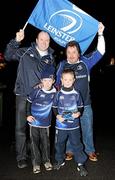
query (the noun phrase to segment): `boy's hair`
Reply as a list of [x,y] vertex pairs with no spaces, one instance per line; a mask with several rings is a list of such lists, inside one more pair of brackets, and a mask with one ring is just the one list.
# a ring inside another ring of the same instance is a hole
[[64,69],[62,73],[62,74],[61,78],[64,74],[68,74],[68,73],[72,75],[73,75],[74,78],[76,78],[75,73],[73,69],[67,68],[68,69]]
[[79,43],[76,41],[71,41],[67,43],[66,46],[66,50],[67,52],[67,48],[70,47],[74,47],[75,46],[76,47],[79,54],[80,56],[81,54],[81,49]]

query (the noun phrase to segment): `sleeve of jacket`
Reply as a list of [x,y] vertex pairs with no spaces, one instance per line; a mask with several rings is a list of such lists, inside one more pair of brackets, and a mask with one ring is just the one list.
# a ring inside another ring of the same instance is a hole
[[85,63],[87,66],[87,67],[89,70],[90,71],[92,67],[100,61],[105,53],[105,40],[103,35],[98,35],[98,39],[97,46],[96,50],[84,56],[83,57],[82,55],[80,59],[85,62]]
[[32,103],[27,100],[26,107],[26,115],[29,116],[31,115],[31,105]]
[[105,39],[103,35],[101,34],[102,35],[98,35],[98,40],[97,49],[103,56],[105,53]]
[[82,116],[84,109],[84,107],[79,107],[78,109],[78,113],[79,111]]
[[6,47],[4,52],[4,56],[6,61],[17,60],[18,60],[19,62],[20,58],[24,52],[23,53],[24,48],[19,48],[21,43],[15,41],[17,40],[13,39],[6,45]]

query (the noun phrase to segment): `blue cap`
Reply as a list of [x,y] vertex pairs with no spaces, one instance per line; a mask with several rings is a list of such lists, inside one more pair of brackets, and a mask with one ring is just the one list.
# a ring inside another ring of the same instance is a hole
[[45,78],[49,78],[54,79],[55,77],[55,68],[53,66],[49,65],[47,66],[42,70],[41,75],[41,79]]

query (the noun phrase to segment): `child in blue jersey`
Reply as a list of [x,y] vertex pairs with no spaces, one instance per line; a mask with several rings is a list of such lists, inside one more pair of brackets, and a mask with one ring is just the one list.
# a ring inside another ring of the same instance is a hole
[[40,172],[40,167],[42,163],[44,164],[45,168],[47,171],[52,170],[52,165],[50,162],[50,152],[49,133],[49,127],[51,126],[52,110],[51,112],[52,106],[52,104],[55,92],[56,92],[56,89],[52,86],[54,82],[54,69],[50,67],[48,69],[44,69],[44,70],[41,74],[41,83],[42,87],[40,88],[33,89],[33,90],[30,94],[27,100],[27,120],[30,126],[30,130],[31,150],[31,154],[33,169],[33,173],[35,173],[35,174]]
[[83,146],[81,142],[80,128],[79,125],[79,118],[83,111],[83,104],[82,99],[78,91],[75,90],[73,86],[75,79],[75,75],[73,70],[71,69],[67,69],[62,72],[61,80],[62,84],[61,90],[60,91],[56,93],[54,100],[53,105],[54,114],[56,115],[56,128],[55,147],[56,151],[55,154],[55,158],[56,162],[54,165],[54,169],[58,169],[65,164],[65,149],[67,138],[71,143],[74,154],[75,161],[77,165],[77,169],[80,173],[80,176],[86,176],[88,173],[86,169],[85,168],[84,163],[86,162],[87,158],[86,154],[83,151]]

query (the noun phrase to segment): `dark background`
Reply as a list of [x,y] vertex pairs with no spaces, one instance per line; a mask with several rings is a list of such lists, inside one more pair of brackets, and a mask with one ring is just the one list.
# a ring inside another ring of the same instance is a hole
[[[104,34],[106,42],[106,52],[104,56],[99,63],[95,65],[91,72],[91,80],[90,84],[91,90],[92,105],[94,114],[94,139],[96,147],[96,151],[99,152],[98,162],[92,162],[88,161],[86,164],[89,172],[89,176],[84,179],[87,180],[108,180],[115,180],[115,129],[114,122],[115,118],[114,114],[115,90],[115,65],[110,65],[110,61],[111,57],[115,58],[114,43],[115,22],[114,17],[114,13],[115,9],[113,3],[115,2],[112,0],[107,1],[95,0],[70,0],[80,8],[86,12],[91,15],[99,21],[103,22],[105,26]],[[28,179],[31,180],[46,179],[55,180],[61,178],[65,180],[70,180],[81,179],[76,171],[75,163],[72,161],[68,162],[62,170],[58,171],[52,171],[48,173],[44,171],[40,174],[36,176],[32,173],[31,161],[29,161],[29,167],[24,169],[24,170],[17,168],[15,157],[15,140],[14,136],[15,118],[15,96],[13,92],[17,69],[17,63],[12,62],[8,63],[7,61],[6,67],[0,70],[0,179],[3,180],[24,180]],[[0,0],[0,52],[3,53],[6,46],[10,39],[14,38],[17,31],[24,26],[26,22],[37,2],[37,0]],[[28,24],[25,30],[25,38],[22,45],[30,45],[30,42],[35,40],[36,34],[39,31],[35,28]],[[64,55],[60,53],[63,49],[51,40],[51,45],[56,51],[56,59],[57,63]],[[88,49],[88,52],[96,48],[97,40],[97,36],[91,45]]]
[[[110,132],[113,132],[114,114],[114,105],[113,107],[115,96],[115,79],[115,65],[109,66],[111,57],[115,57],[114,44],[114,32],[115,28],[114,15],[113,17],[114,11],[114,6],[111,0],[107,1],[91,0],[71,0],[70,2],[74,3],[80,8],[95,18],[100,21],[105,25],[105,29],[104,34],[106,42],[106,52],[104,56],[100,62],[92,69],[91,74],[91,89],[92,105],[94,112],[94,126],[97,131],[101,132],[102,127],[105,134],[109,123]],[[23,28],[26,22],[35,6],[38,1],[36,0],[18,0],[6,1],[1,0],[0,23],[0,52],[3,53],[7,43],[9,42],[9,40],[15,37],[16,33],[19,29]],[[0,70],[0,83],[3,85],[1,89],[3,96],[3,103],[2,114],[2,125],[7,126],[12,140],[14,137],[15,113],[15,97],[13,92],[15,80],[16,79],[17,63],[11,62],[6,64],[6,67],[2,70]],[[34,41],[36,37],[37,29],[29,24],[28,24],[25,30],[25,38],[22,45],[30,45],[30,42]],[[56,55],[56,63],[64,56],[60,53],[64,50],[51,39],[51,47],[55,49]],[[94,40],[88,49],[86,53],[96,48],[97,40],[96,36]]]
[[[36,0],[19,0],[5,1],[1,0],[0,22],[0,50],[3,51],[6,44],[11,38],[15,37],[15,33],[21,28],[24,26],[31,13],[35,6],[38,1]],[[103,22],[106,28],[105,29],[105,35],[107,43],[107,54],[109,54],[111,56],[115,55],[113,44],[114,44],[114,32],[115,28],[114,15],[114,6],[112,0],[107,1],[93,0],[71,0],[69,1],[75,4],[80,8],[85,11],[89,14],[95,18],[99,21]],[[28,25],[25,31],[26,35],[26,44],[28,41],[28,45],[33,39],[34,41],[35,33],[36,29],[30,25]],[[60,4],[61,2],[61,0],[60,0]]]

